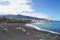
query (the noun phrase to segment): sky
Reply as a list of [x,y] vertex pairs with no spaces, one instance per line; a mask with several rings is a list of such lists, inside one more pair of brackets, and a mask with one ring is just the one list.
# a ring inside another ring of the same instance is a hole
[[60,17],[59,19],[60,15],[60,0],[0,0],[0,15],[7,15],[11,14],[14,15],[18,15],[18,14],[31,16],[36,17],[50,19],[55,20],[59,20],[60,22]]
[[34,6],[33,4],[33,9],[38,12],[41,13],[45,14],[49,16],[53,19],[56,20],[60,20],[60,0],[33,0]]

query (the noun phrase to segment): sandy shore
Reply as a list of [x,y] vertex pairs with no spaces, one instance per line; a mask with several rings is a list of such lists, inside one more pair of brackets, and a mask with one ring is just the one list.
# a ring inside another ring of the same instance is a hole
[[[60,40],[60,35],[54,34],[47,32],[40,31],[33,29],[27,28],[23,25],[25,24],[15,23],[7,23],[9,24],[0,23],[0,40]],[[24,27],[26,30],[26,32],[21,31],[23,30],[17,30],[17,28],[16,30],[17,26]],[[4,26],[8,25],[6,26],[8,26],[8,31],[7,32],[3,32],[3,30],[2,30]],[[29,33],[29,35],[26,34]]]

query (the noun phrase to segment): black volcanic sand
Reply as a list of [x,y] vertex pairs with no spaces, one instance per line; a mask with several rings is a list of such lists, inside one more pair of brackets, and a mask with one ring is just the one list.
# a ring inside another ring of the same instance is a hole
[[[15,23],[7,23],[9,24],[0,23],[0,40],[60,40],[60,35],[55,34],[47,32],[40,31],[33,29],[27,28],[23,25],[25,24]],[[28,31],[26,33],[20,30],[19,31],[15,28],[18,26],[23,27]],[[8,28],[9,31],[7,32],[3,32],[2,28],[3,30],[3,26],[4,28],[7,24]],[[30,35],[27,35],[27,33],[30,33]]]

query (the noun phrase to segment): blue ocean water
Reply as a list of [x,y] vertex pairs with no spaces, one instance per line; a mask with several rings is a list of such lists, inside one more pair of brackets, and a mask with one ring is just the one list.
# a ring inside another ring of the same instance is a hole
[[[34,23],[29,25],[32,26],[33,28],[33,26],[39,30],[42,29],[41,30],[45,31],[49,31],[53,33],[57,33],[60,34],[60,22],[47,22],[43,23]],[[39,28],[40,28],[40,29],[39,29]]]

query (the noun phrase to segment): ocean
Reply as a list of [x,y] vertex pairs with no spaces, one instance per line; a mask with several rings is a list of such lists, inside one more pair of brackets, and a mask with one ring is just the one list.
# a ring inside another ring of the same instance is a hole
[[43,23],[38,23],[26,24],[26,26],[28,26],[32,28],[34,28],[38,30],[46,31],[57,34],[60,34],[60,22],[47,22]]

